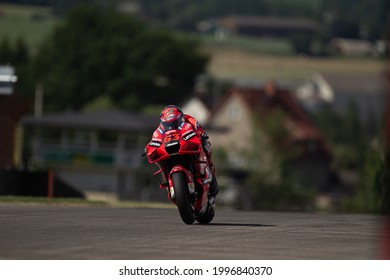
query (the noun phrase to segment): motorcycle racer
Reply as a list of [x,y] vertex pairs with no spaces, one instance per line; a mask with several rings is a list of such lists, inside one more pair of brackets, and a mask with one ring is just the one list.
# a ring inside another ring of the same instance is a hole
[[199,123],[195,118],[187,114],[183,113],[181,109],[174,105],[168,105],[161,111],[160,116],[160,123],[156,130],[154,131],[152,139],[160,139],[162,135],[164,135],[166,131],[173,129],[181,129],[185,125],[191,125],[193,130],[194,130],[201,141],[203,150],[206,156],[208,165],[211,172],[212,177],[210,185],[209,194],[210,198],[216,199],[215,198],[219,191],[217,180],[215,174],[215,167],[213,163],[211,158],[212,154],[212,149],[210,141],[208,140],[209,138]]

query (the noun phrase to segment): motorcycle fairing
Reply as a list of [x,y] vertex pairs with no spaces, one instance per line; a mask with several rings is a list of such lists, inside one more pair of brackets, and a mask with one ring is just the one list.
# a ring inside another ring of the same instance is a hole
[[200,140],[196,136],[196,132],[191,129],[186,131],[184,128],[181,130],[171,130],[161,135],[160,134],[161,139],[156,139],[155,134],[152,140],[148,144],[146,148],[146,153],[149,163],[155,163],[163,161],[175,154],[185,155],[189,154],[193,154],[195,155],[201,153],[201,144]]

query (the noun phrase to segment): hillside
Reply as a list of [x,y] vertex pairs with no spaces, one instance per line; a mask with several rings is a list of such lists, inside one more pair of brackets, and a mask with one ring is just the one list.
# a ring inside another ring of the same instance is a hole
[[[326,74],[341,75],[360,75],[376,77],[381,74],[385,65],[384,61],[373,59],[347,58],[315,58],[294,56],[291,47],[287,41],[279,40],[264,40],[241,37],[229,38],[217,42],[213,36],[194,36],[201,41],[207,52],[211,55],[211,59],[208,70],[213,76],[222,78],[269,79],[300,81],[306,78],[316,71]],[[33,52],[59,21],[59,20],[51,14],[50,9],[46,7],[5,4],[0,4],[0,39],[7,38],[12,41],[21,38],[25,40]],[[300,0],[301,5],[307,0]],[[317,6],[319,1],[315,1]]]
[[384,60],[380,60],[356,58],[318,58],[294,56],[275,56],[245,51],[235,48],[218,48],[206,46],[206,51],[210,53],[212,58],[208,69],[211,74],[223,78],[245,78],[249,79],[254,78],[299,81],[308,77],[314,72],[319,72],[325,74],[353,76],[381,76],[386,65]]

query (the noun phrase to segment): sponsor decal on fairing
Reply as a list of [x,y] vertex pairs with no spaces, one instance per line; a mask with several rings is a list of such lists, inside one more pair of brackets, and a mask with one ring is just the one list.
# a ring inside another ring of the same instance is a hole
[[162,143],[160,142],[155,141],[151,141],[149,144],[149,146],[160,147]]
[[193,132],[190,132],[186,134],[182,137],[184,141],[187,141],[195,136],[196,136],[196,132],[192,131]]

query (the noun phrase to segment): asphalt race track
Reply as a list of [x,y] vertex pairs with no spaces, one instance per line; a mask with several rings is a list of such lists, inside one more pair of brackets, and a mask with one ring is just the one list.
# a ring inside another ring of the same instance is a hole
[[27,259],[62,259],[66,260],[95,259],[119,260],[124,259],[262,259],[274,260],[311,259],[325,260],[330,259],[340,260],[347,259],[376,259],[378,255],[378,239],[381,217],[372,215],[340,215],[305,213],[253,212],[226,210],[217,209],[217,214],[211,224],[207,225],[194,224],[186,225],[182,222],[176,209],[156,209],[114,208],[82,206],[21,205],[0,203],[0,259]]

